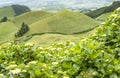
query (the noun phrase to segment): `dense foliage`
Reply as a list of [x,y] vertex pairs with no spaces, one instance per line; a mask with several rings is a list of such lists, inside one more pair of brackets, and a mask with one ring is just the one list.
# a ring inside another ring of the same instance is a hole
[[29,31],[29,29],[28,25],[23,22],[21,27],[17,33],[16,32],[15,37],[21,37],[22,36]]
[[7,17],[3,17],[0,21],[0,24],[2,22],[6,22],[8,20]]
[[97,31],[92,37],[88,38],[85,38],[81,39],[80,43],[75,44],[75,43],[69,41],[64,44],[61,43],[55,44],[47,48],[37,47],[32,44],[27,43],[25,44],[18,44],[13,42],[11,43],[7,46],[0,46],[0,77],[3,78],[51,78],[119,78],[120,76],[120,28],[120,8],[117,9],[117,10],[113,12],[111,16],[107,19],[105,23],[103,23],[98,29],[97,27]]
[[114,1],[112,5],[100,8],[101,9],[94,10],[87,13],[85,14],[93,18],[95,18],[105,13],[112,12],[119,7],[120,7],[120,1]]

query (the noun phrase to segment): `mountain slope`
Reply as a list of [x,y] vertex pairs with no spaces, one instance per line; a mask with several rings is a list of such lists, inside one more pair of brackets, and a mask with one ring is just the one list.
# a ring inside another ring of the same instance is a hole
[[120,7],[120,1],[114,1],[112,5],[104,7],[101,8],[87,13],[85,14],[93,18],[95,18],[105,13],[112,12],[119,7]]
[[36,33],[51,32],[57,32],[66,34],[70,34],[83,31],[94,27],[98,25],[98,22],[91,18],[81,13],[74,12],[68,11],[61,11],[63,12],[59,12],[52,16],[36,22],[36,23],[31,24],[30,27],[30,31],[26,34],[30,34],[28,35]]

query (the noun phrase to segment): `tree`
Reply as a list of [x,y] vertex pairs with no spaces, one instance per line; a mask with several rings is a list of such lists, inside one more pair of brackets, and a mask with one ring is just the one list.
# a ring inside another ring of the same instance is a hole
[[23,35],[29,31],[29,29],[28,25],[23,22],[21,28],[20,29],[15,35],[16,39],[18,37],[24,36]]
[[3,17],[0,21],[1,22],[6,22],[8,20],[7,17]]

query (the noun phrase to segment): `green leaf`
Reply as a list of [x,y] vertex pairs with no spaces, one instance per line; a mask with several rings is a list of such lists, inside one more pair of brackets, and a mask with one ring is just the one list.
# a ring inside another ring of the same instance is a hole
[[40,76],[41,74],[40,70],[38,68],[36,71],[35,69],[35,74],[36,76]]
[[70,69],[72,66],[72,62],[70,61],[64,61],[62,64],[63,69]]

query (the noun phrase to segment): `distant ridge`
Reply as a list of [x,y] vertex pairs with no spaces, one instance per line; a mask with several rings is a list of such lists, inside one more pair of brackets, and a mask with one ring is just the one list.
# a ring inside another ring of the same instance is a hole
[[27,6],[19,5],[10,5],[12,6],[8,6],[0,8],[0,18],[7,17],[9,18],[12,17],[19,15],[23,13],[31,11]]
[[91,11],[85,14],[93,18],[95,18],[105,13],[112,12],[119,7],[120,7],[120,1],[114,1],[112,4],[112,5],[100,8],[96,10],[92,11]]
[[12,5],[13,10],[14,8],[15,16],[16,16],[26,12],[29,12],[30,10],[27,6],[19,5]]

